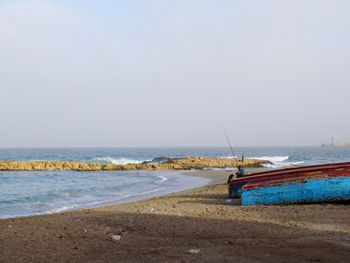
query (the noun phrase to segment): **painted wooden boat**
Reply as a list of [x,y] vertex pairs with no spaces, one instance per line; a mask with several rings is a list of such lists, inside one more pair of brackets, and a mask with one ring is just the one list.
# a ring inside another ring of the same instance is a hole
[[289,180],[293,181],[298,179],[298,178],[302,180],[306,178],[315,178],[322,175],[336,173],[341,174],[350,175],[350,161],[345,163],[338,163],[319,165],[308,166],[288,168],[284,169],[275,170],[253,174],[249,176],[235,179],[230,182],[228,186],[229,194],[229,198],[240,198],[242,194],[242,189],[246,184],[255,185],[252,183],[265,183],[263,182],[270,183],[274,180]]
[[304,203],[325,202],[329,201],[350,200],[350,170],[345,171],[337,171],[312,175],[311,174],[292,178],[285,178],[275,179],[251,183],[246,184],[242,188],[242,205],[246,206],[261,205],[283,204]]

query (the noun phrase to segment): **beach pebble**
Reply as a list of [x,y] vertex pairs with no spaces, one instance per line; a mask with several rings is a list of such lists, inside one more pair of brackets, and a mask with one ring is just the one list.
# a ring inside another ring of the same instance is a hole
[[296,223],[295,226],[298,227],[304,227],[306,226],[302,223]]
[[198,254],[200,251],[200,249],[193,248],[191,249],[190,249],[186,252],[189,254]]
[[113,235],[111,236],[112,240],[117,241],[118,241],[122,238],[121,237],[120,235]]

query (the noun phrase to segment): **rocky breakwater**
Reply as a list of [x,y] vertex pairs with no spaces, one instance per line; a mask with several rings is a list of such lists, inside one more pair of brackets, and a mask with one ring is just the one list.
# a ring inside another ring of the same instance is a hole
[[269,163],[268,161],[252,159],[247,159],[242,162],[231,159],[221,158],[187,157],[189,158],[182,158],[170,159],[161,163],[147,162],[136,164],[119,165],[113,164],[86,163],[82,162],[66,161],[30,161],[26,162],[18,161],[0,161],[0,171],[29,171],[52,170],[88,171],[117,170],[188,170],[193,169],[216,168],[234,167],[240,165],[243,167],[260,167],[264,164]]

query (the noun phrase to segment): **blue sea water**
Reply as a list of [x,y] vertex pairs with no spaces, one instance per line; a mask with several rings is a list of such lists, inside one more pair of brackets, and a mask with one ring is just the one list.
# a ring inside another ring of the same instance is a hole
[[0,218],[6,218],[58,212],[81,208],[88,208],[118,203],[141,200],[158,195],[162,195],[201,186],[208,184],[211,180],[197,177],[187,176],[173,172],[117,171],[83,172],[65,171],[21,171],[17,172],[0,172]]
[[[92,207],[122,202],[145,199],[156,195],[160,195],[201,186],[209,183],[209,179],[188,176],[173,172],[125,171],[91,172],[56,171],[31,172],[0,172],[0,218],[5,218],[50,213],[74,209]],[[177,157],[196,156],[233,158],[229,148],[97,148],[91,149],[83,148],[81,149],[0,149],[0,160],[32,161],[37,160],[62,160],[122,164],[149,161],[156,157]],[[233,149],[239,158],[243,153],[246,158],[251,157],[269,160],[273,163],[266,166],[277,168],[293,165],[303,165],[350,161],[350,148],[293,147],[242,147]]]
[[[21,161],[44,160],[60,160],[89,162],[112,163],[120,164],[131,163],[135,163],[145,161],[149,161],[156,157],[164,156],[173,158],[190,156],[213,157],[233,157],[230,149],[226,147],[210,148],[198,148],[175,147],[171,148],[79,148],[66,149],[64,148],[36,149],[0,149],[0,160],[16,160]],[[350,161],[350,148],[314,147],[239,147],[234,149],[235,154],[238,158],[243,154],[247,157],[253,157],[266,158],[275,163],[276,166],[286,166],[292,164],[317,164],[333,162]]]

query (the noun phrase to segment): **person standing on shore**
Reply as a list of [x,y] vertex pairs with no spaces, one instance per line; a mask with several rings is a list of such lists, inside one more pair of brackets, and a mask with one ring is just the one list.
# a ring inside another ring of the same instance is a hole
[[236,168],[238,168],[238,171],[236,173],[237,178],[240,178],[245,176],[245,172],[244,167],[243,169],[240,165]]
[[235,178],[240,178],[245,176],[245,172],[244,167],[243,169],[240,165],[236,168],[238,168],[238,172],[237,170],[235,174],[231,174],[228,178],[227,183],[228,185],[233,178],[237,179]]

